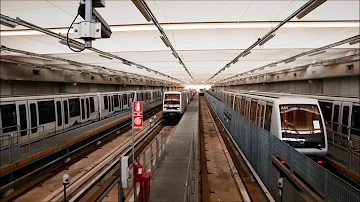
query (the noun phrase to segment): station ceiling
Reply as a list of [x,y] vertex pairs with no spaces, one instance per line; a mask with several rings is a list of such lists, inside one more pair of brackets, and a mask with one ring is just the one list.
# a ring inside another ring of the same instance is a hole
[[[231,61],[250,46],[263,37],[276,26],[308,2],[300,0],[292,1],[151,1],[145,1],[165,32],[170,42],[189,71],[189,74],[160,38],[161,34],[152,22],[147,21],[131,0],[106,0],[106,7],[96,9],[111,27],[113,33],[109,39],[98,39],[93,42],[93,47],[99,50],[104,51],[141,65],[156,71],[149,71],[125,64],[120,60],[100,57],[99,53],[89,50],[78,53],[72,51],[66,46],[59,43],[59,39],[20,25],[13,28],[1,25],[1,45],[12,49],[62,58],[82,63],[102,66],[107,68],[165,80],[193,84],[211,84],[260,67],[286,59],[299,54],[353,37],[359,36],[359,0],[343,1],[328,0],[301,19],[293,18],[277,30],[274,37],[262,46],[257,45],[244,57],[239,57],[238,62],[232,65]],[[1,1],[1,14],[14,19],[19,18],[32,24],[66,36],[67,30],[77,13],[79,1],[61,1],[57,0],[37,1]],[[348,55],[352,51],[358,51],[359,43],[352,45],[344,43],[328,49],[323,53],[312,56],[304,55],[289,63],[283,63],[273,67],[265,67],[262,71],[270,72],[285,68],[291,68],[318,60],[323,60],[337,58]],[[30,56],[19,53],[8,51],[1,51],[2,58],[21,60]],[[56,61],[47,61],[53,65],[57,65]],[[81,22],[83,18],[79,17],[75,22]],[[231,63],[227,69],[223,67]]]

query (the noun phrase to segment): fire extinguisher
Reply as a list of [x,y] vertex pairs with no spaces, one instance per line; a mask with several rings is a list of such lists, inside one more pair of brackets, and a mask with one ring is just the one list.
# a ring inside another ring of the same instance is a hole
[[136,182],[140,182],[142,178],[142,165],[138,163],[138,164],[135,165],[135,180]]

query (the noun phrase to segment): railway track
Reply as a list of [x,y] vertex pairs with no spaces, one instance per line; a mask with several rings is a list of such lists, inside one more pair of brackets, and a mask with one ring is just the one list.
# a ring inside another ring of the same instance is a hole
[[200,97],[199,133],[200,149],[201,182],[201,201],[216,201],[221,200],[244,201],[272,201],[268,199],[268,194],[264,192],[262,188],[253,175],[252,171],[247,166],[244,160],[237,155],[237,151],[233,144],[229,139],[223,127],[210,107],[209,108],[204,97]]
[[[17,179],[1,187],[1,190],[8,190],[14,189],[15,191],[6,197],[1,199],[0,201],[13,201],[17,199],[36,187],[42,186],[44,182],[54,177],[65,169],[65,170],[76,163],[81,159],[85,158],[92,153],[105,145],[109,143],[130,129],[131,123],[131,118],[130,121],[126,119],[122,123],[111,128],[101,132],[94,139],[94,137],[84,143],[79,143],[75,148],[68,152],[62,154],[61,152],[53,157],[49,157],[41,162],[38,163],[31,166],[26,174],[18,177]],[[148,111],[144,115],[144,120],[150,117],[159,111],[160,111],[160,107],[156,107]],[[159,118],[161,113],[159,113],[158,116]]]

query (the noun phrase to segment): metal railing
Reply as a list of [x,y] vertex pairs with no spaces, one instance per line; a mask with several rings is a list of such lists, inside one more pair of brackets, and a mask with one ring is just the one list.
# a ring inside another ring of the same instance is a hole
[[196,162],[195,159],[195,137],[194,132],[193,130],[191,144],[190,149],[190,153],[188,162],[186,178],[185,187],[184,201],[188,202],[190,201],[194,201],[193,198],[192,193],[194,193],[194,170],[195,166],[194,163]]
[[[290,168],[290,171],[305,180],[307,184],[317,191],[326,201],[360,201],[360,191],[321,166],[286,143],[280,140],[267,131],[246,119],[232,109],[213,97],[209,93],[205,93],[205,97],[217,115],[231,135],[235,142],[241,149],[275,200],[280,200],[279,192],[277,188],[278,181],[272,163],[271,156],[275,156],[285,161]],[[226,109],[231,115],[231,120],[222,114]],[[295,189],[290,186],[287,186],[286,190]],[[289,193],[297,193],[295,190]],[[285,184],[283,189],[285,194]]]
[[[15,132],[7,134],[4,134],[0,136],[1,140],[1,144],[0,148],[1,152],[1,158],[0,167],[10,164],[20,159],[13,158],[16,152],[20,150],[20,147],[27,147],[29,152],[25,153],[24,153],[23,149],[21,152],[22,154],[21,158],[24,158],[33,154],[39,151],[40,150],[44,149],[44,143],[45,139],[44,126],[36,126],[38,127],[34,127],[22,130],[19,130]],[[37,140],[41,139],[41,147],[35,147],[35,149],[32,149],[31,144],[33,139],[37,139]],[[43,130],[38,130],[37,134],[33,136],[32,136],[30,131],[34,129],[41,129]],[[28,137],[24,140],[22,140],[22,137]],[[22,135],[23,132],[26,132],[26,134]],[[4,157],[9,156],[6,158]],[[24,142],[24,144],[21,143]]]

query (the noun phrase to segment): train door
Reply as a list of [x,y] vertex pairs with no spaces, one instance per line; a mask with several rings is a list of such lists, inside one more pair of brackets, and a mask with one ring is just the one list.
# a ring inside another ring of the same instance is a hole
[[86,97],[85,96],[81,96],[80,98],[81,112],[81,122],[84,123],[88,121],[87,114],[86,99]]
[[335,142],[335,143],[339,143],[339,142],[341,138],[340,136],[341,132],[339,132],[341,129],[339,127],[340,120],[339,122],[340,116],[340,110],[341,102],[339,102],[335,101],[333,106],[332,115],[332,123],[331,125],[333,133],[333,138]]
[[63,122],[64,128],[65,129],[70,127],[70,123],[69,119],[70,121],[69,106],[69,102],[67,98],[63,98],[62,100],[63,110],[63,114],[64,120],[63,118],[64,124]]
[[60,98],[56,98],[54,99],[55,105],[55,112],[56,116],[55,120],[56,120],[55,126],[55,130],[58,131],[62,131],[64,129],[63,122],[63,114],[62,99]]
[[20,141],[26,140],[30,137],[27,136],[30,134],[28,128],[29,130],[29,118],[28,114],[29,114],[27,105],[27,101],[16,101],[15,103],[18,116],[17,117],[17,125],[19,126],[19,130],[16,136],[19,137]]
[[42,128],[38,128],[38,112],[37,101],[35,100],[29,100],[28,103],[29,114],[28,116],[29,118],[28,123],[29,121],[29,126],[31,137],[37,137],[40,133],[44,132],[42,130]]
[[342,137],[342,144],[348,148],[348,141],[350,137],[350,130],[351,118],[352,106],[352,102],[342,102],[341,107],[341,127],[339,127],[341,131]]

